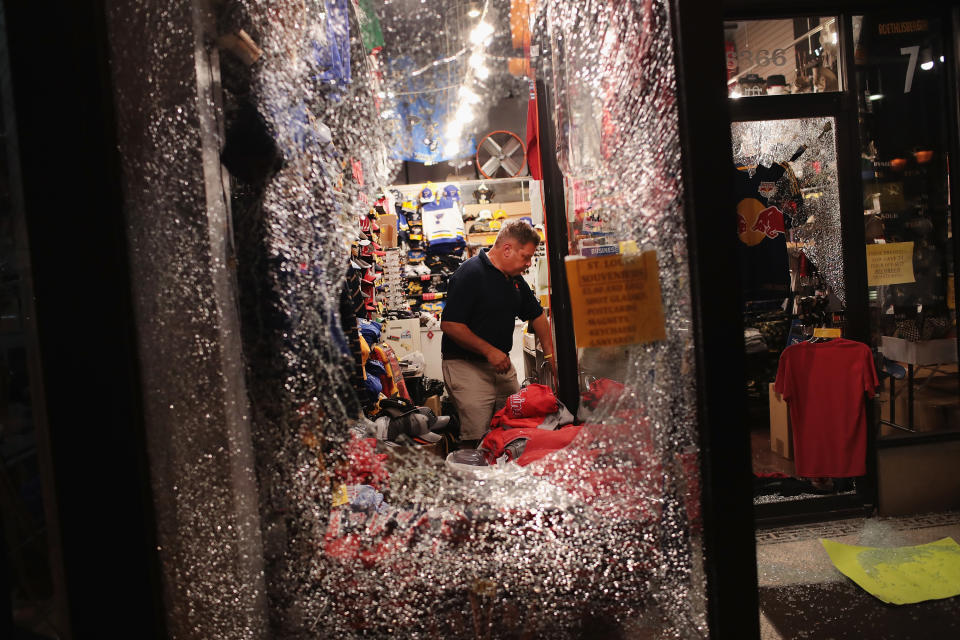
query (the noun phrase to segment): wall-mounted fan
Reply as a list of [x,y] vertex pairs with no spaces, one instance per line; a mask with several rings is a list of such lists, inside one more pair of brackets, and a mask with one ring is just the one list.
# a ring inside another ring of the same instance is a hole
[[487,179],[518,176],[524,172],[526,167],[526,151],[525,146],[519,136],[509,131],[497,130],[485,135],[477,146],[476,157],[476,165],[481,175]]

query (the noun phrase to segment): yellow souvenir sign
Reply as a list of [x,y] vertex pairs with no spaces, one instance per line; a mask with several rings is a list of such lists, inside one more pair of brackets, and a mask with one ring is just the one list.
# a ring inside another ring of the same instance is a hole
[[635,256],[614,255],[588,258],[569,256],[565,263],[570,293],[577,347],[614,346],[663,340],[665,336],[665,324],[662,305],[658,266],[655,251],[647,251]]

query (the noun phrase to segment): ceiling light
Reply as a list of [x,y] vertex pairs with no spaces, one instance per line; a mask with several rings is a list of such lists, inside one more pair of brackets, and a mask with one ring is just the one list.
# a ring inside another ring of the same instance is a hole
[[475,68],[474,73],[477,79],[484,80],[488,78],[490,73],[486,66],[481,65],[481,66]]
[[883,94],[872,94],[868,96],[868,100],[872,101],[876,101],[881,99],[884,97]]
[[479,17],[482,12],[479,3],[475,2],[470,2],[468,5],[468,9],[467,13],[468,17],[475,18]]
[[470,67],[475,69],[483,66],[484,60],[484,55],[478,51],[471,54],[468,60],[468,63]]
[[456,122],[460,124],[465,124],[473,120],[474,114],[469,105],[465,104],[461,104],[457,109],[454,117]]
[[925,71],[928,71],[934,68],[934,61],[927,61],[920,64],[920,68]]
[[463,87],[459,90],[458,97],[469,104],[477,104],[481,101],[481,97],[467,87]]
[[481,21],[477,25],[471,32],[469,38],[470,42],[476,45],[483,43],[487,38],[493,34],[494,30],[493,26],[486,22]]

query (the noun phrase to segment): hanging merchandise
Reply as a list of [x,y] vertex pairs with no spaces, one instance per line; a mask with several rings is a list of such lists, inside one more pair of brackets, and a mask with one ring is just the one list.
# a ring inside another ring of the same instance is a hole
[[314,62],[317,66],[316,79],[322,83],[341,87],[351,82],[349,13],[347,0],[325,0],[325,24],[314,29],[312,45]]
[[386,60],[385,69],[389,85],[397,89],[393,94],[387,96],[381,116],[392,132],[393,158],[398,160],[418,162],[428,165],[474,155],[476,147],[475,140],[468,132],[463,132],[459,144],[451,144],[449,140],[441,140],[442,132],[449,130],[449,124],[454,121],[457,108],[457,85],[453,79],[463,76],[462,62],[452,61],[442,65],[433,66],[428,62],[425,68],[417,69],[418,64],[409,56],[396,56]]
[[[421,194],[421,215],[424,235],[428,244],[427,249],[427,254],[442,254],[461,253],[466,245],[464,223],[460,202],[459,189],[453,185],[447,185],[439,195],[434,194],[429,186],[424,188]],[[424,194],[429,194],[428,199],[424,200]]]
[[384,47],[384,39],[379,19],[373,7],[373,0],[353,0],[353,4],[356,11],[359,27],[361,40],[367,53],[377,53]]
[[383,278],[385,286],[385,304],[388,310],[400,310],[406,308],[404,287],[403,283],[404,281],[400,258],[400,250],[396,248],[392,248],[385,251],[383,271]]
[[788,298],[790,281],[786,243],[786,234],[792,220],[802,203],[799,186],[788,161],[765,166],[761,164],[752,168],[735,168],[735,185],[738,202],[736,206],[742,283],[745,301]]
[[528,104],[526,134],[527,162],[529,174],[534,180],[542,180],[542,169],[540,157],[539,140],[539,130],[538,111],[535,84],[531,81],[530,94]]
[[865,395],[872,398],[879,383],[871,350],[864,344],[837,337],[826,342],[808,341],[790,346],[781,355],[774,390],[787,401],[793,428],[793,441],[797,476],[811,478],[842,478],[866,475],[866,434]]

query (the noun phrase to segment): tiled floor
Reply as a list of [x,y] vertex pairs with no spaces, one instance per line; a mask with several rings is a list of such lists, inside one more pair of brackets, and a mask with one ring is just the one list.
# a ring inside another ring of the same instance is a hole
[[757,565],[761,607],[761,639],[768,640],[803,638],[921,638],[925,640],[954,639],[960,637],[960,597],[911,605],[888,605],[868,594],[843,575],[833,566],[820,542],[822,537],[848,544],[883,547],[916,545],[951,537],[960,543],[960,511],[903,518],[860,518],[808,525],[757,531]]

